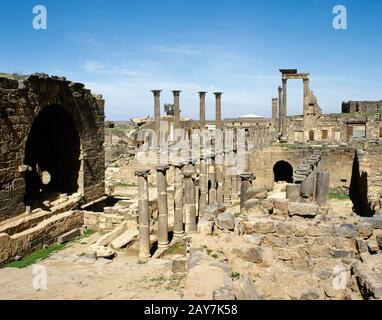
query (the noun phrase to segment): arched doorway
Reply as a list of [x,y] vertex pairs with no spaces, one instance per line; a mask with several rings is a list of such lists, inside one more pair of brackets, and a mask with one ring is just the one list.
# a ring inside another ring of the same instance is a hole
[[288,162],[284,161],[280,161],[275,164],[273,169],[274,173],[274,180],[275,182],[279,182],[284,181],[288,183],[293,183],[293,168]]
[[24,164],[30,167],[25,176],[26,191],[25,194],[25,204],[33,207],[41,205],[41,202],[47,199],[51,199],[62,193],[72,194],[79,190],[78,180],[80,168],[80,138],[71,115],[63,108],[57,105],[53,105],[45,108],[40,112],[34,121],[27,139],[25,150],[25,157]]

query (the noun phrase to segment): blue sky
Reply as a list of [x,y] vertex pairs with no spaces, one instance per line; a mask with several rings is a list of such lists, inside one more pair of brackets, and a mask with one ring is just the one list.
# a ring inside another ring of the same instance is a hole
[[[207,102],[207,118],[214,118],[214,100],[212,91],[223,90],[223,117],[234,117],[249,113],[270,116],[271,98],[277,96],[277,86],[281,83],[278,68],[297,68],[300,72],[311,72],[311,86],[324,112],[339,112],[342,100],[382,100],[382,2],[378,0],[373,1],[351,0],[187,0],[130,0],[124,1],[78,0],[28,0],[8,1],[2,0],[0,26],[0,71],[25,73],[40,72],[65,76],[70,80],[84,82],[93,92],[102,94],[106,100],[106,114],[108,119],[119,120],[153,114],[153,99],[150,89],[163,89],[161,103],[172,102],[172,90],[183,90],[181,97],[182,114],[187,117],[198,118],[198,90],[208,91]],[[302,82],[290,81],[288,87],[288,114],[302,114]],[[36,31],[32,27],[32,7],[38,4],[44,4],[48,11],[48,29]],[[345,5],[348,11],[348,30],[335,30],[332,26],[333,15],[332,10],[336,4]]]

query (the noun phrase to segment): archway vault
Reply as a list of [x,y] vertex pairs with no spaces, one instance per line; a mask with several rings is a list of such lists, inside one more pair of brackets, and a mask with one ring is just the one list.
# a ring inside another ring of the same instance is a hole
[[293,169],[292,165],[288,162],[283,160],[276,162],[273,168],[274,176],[274,182],[280,182],[282,181],[290,183],[294,182],[293,181]]
[[25,204],[34,206],[40,205],[41,201],[54,197],[59,194],[64,193],[71,194],[79,190],[79,178],[81,164],[80,160],[81,148],[81,143],[77,128],[69,112],[59,105],[50,105],[41,110],[35,119],[33,123],[26,142],[24,164],[30,168],[25,175]]

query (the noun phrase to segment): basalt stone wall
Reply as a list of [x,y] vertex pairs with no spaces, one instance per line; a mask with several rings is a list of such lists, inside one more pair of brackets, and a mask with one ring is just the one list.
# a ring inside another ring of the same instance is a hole
[[101,96],[95,96],[80,83],[74,83],[58,77],[51,77],[45,74],[36,74],[17,80],[0,77],[0,210],[0,220],[19,214],[25,209],[24,197],[25,193],[25,166],[24,168],[26,142],[34,121],[41,111],[50,106],[59,106],[68,112],[72,119],[80,140],[81,155],[79,159],[81,163],[78,175],[78,192],[82,194],[85,203],[95,200],[104,195],[104,162],[105,158],[104,143],[104,101]]
[[364,112],[382,112],[382,101],[350,101],[346,102],[342,102],[342,111],[343,113]]
[[[255,150],[248,153],[248,161],[247,165],[250,172],[257,173],[256,183],[266,185],[272,188],[274,181],[274,168],[277,163],[281,161],[287,162],[292,166],[294,171],[302,161],[308,157],[312,153],[312,148],[308,146],[288,146],[286,145],[282,147],[273,146],[265,148],[261,150]],[[330,188],[342,188],[349,189],[351,183],[353,168],[355,158],[356,150],[351,148],[338,146],[332,146],[334,147],[324,149],[322,155],[322,165],[324,170],[328,170],[330,173]]]

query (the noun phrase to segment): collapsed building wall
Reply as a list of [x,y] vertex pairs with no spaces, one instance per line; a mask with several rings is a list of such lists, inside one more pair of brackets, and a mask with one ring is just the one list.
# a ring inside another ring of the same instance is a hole
[[101,96],[95,96],[80,83],[69,82],[65,78],[51,77],[45,74],[36,74],[16,80],[0,77],[0,221],[19,214],[25,210],[25,206],[34,206],[48,194],[71,194],[77,192],[82,195],[85,203],[93,201],[104,195],[105,156],[104,145],[104,101]]
[[[262,172],[257,177],[257,183],[266,185],[270,188],[272,187],[276,177],[275,177],[277,166],[284,163],[290,165],[295,170],[301,162],[301,159],[307,158],[311,152],[311,148],[307,147],[296,148],[284,146],[285,147],[274,147],[268,147],[261,150],[254,150],[248,153],[248,171],[253,172]],[[352,175],[352,170],[355,154],[355,150],[347,147],[334,147],[332,148],[326,148],[322,153],[322,168],[330,172],[331,176],[330,183],[330,188],[345,188],[349,189]]]
[[350,113],[361,112],[365,113],[382,112],[382,100],[380,101],[353,101],[343,102],[342,105],[342,112],[345,113]]

